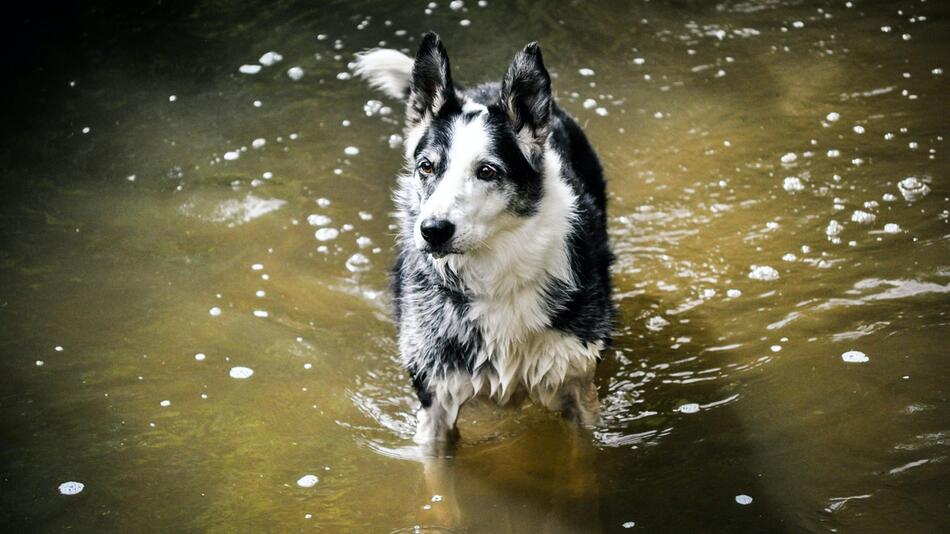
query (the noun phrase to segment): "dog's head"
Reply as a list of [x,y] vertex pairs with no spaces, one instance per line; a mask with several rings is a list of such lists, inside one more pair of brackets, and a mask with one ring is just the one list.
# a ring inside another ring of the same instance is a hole
[[465,254],[490,245],[495,236],[518,227],[525,219],[536,213],[543,195],[543,168],[552,115],[552,102],[550,77],[543,63],[540,48],[536,43],[528,44],[512,61],[499,87],[488,85],[477,88],[479,103],[467,98],[454,87],[447,53],[437,35],[428,32],[423,39],[412,66],[406,117],[407,136],[406,153],[407,174],[403,187],[412,220],[413,243],[419,250],[438,258],[451,254]]

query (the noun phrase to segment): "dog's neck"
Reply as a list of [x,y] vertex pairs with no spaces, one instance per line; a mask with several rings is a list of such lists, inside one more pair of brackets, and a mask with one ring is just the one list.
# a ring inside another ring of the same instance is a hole
[[[524,219],[517,227],[504,231],[480,248],[463,255],[452,255],[440,260],[433,260],[433,264],[445,279],[452,278],[462,285],[461,290],[471,298],[502,299],[521,295],[526,291],[542,291],[552,280],[570,287],[575,284],[568,249],[568,240],[576,213],[576,197],[571,188],[561,177],[562,164],[558,155],[552,150],[547,150],[543,160],[543,196],[537,213]],[[455,277],[445,271],[451,270]]]

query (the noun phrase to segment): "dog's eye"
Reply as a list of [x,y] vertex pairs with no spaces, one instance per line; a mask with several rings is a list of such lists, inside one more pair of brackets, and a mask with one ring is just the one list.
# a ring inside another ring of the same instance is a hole
[[495,168],[487,164],[483,164],[478,168],[477,173],[477,177],[482,180],[491,180],[497,177],[498,173]]
[[417,169],[421,174],[426,175],[431,175],[434,170],[433,164],[429,160],[425,159],[417,164]]

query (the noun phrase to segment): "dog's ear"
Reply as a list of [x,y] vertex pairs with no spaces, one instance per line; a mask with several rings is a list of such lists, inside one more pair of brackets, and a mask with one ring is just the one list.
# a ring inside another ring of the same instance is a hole
[[502,83],[501,104],[507,114],[519,141],[528,151],[532,158],[540,155],[550,130],[552,100],[550,75],[543,64],[541,50],[537,42],[532,42],[516,55],[509,67]]
[[429,32],[424,35],[413,64],[410,81],[410,94],[407,107],[406,119],[408,127],[416,126],[429,114],[435,115],[447,101],[455,98],[454,88],[451,77],[448,55],[438,35],[433,32]]

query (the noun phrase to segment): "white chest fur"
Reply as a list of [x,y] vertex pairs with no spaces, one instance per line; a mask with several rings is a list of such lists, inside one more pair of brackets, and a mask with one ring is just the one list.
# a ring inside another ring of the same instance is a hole
[[470,297],[466,318],[477,327],[481,340],[479,352],[475,356],[474,374],[458,371],[447,376],[430,378],[430,384],[441,401],[457,406],[476,395],[488,395],[503,405],[521,388],[543,402],[545,396],[555,395],[564,383],[574,378],[590,377],[602,346],[581,341],[575,336],[549,328],[553,311],[544,296],[545,288],[553,281],[570,288],[574,283],[566,242],[575,216],[576,197],[560,175],[561,163],[554,151],[549,151],[544,160],[544,194],[537,213],[520,223],[515,230],[499,232],[483,249],[462,255],[451,255],[434,263],[437,269],[456,273],[467,289]]

